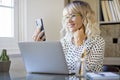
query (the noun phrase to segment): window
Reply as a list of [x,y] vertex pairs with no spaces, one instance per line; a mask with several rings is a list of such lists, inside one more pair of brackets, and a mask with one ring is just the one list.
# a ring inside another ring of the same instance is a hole
[[0,37],[14,37],[14,0],[1,0],[0,3],[0,14],[1,12],[0,17]]
[[8,50],[17,48],[16,45],[17,47],[18,37],[18,18],[19,20],[18,15],[18,1],[20,0],[0,0],[0,49],[7,48]]

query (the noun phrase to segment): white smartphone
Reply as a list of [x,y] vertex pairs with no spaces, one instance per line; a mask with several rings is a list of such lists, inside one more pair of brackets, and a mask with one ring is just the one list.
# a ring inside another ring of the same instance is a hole
[[44,30],[44,26],[42,18],[38,19],[36,19],[36,26],[40,27],[40,31]]
[[[42,18],[38,18],[40,19],[36,19],[36,26],[39,27],[40,27],[40,31],[43,31],[44,30],[44,26]],[[41,37],[45,36],[45,31],[44,33]],[[45,41],[46,41],[46,39],[42,40]]]

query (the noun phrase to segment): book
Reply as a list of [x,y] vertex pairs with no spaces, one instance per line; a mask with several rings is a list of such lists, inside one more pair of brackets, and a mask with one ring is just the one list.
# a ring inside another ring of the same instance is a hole
[[116,21],[115,14],[114,12],[112,2],[114,1],[109,0],[110,12],[111,10],[112,17],[112,21]]
[[101,3],[100,5],[100,21],[104,21],[103,12],[102,13]]
[[101,1],[101,6],[103,14],[104,20],[106,22],[110,21],[108,19],[108,15],[106,7],[105,1]]
[[115,0],[117,4],[119,11],[120,13],[120,0]]
[[108,15],[109,21],[110,21],[114,20],[112,18],[112,14],[110,10],[109,2],[107,1],[105,1],[105,3]]
[[116,14],[118,18],[118,21],[120,21],[120,9],[119,5],[120,7],[119,2],[116,1],[118,0],[113,0],[115,8],[116,8],[116,13],[118,14]]
[[96,73],[92,72],[88,72],[86,75],[87,79],[90,80],[120,80],[120,75],[112,72],[100,72]]
[[113,11],[115,15],[115,20],[118,21],[119,21],[116,8],[115,5],[117,5],[113,2],[115,1],[112,1],[113,9]]

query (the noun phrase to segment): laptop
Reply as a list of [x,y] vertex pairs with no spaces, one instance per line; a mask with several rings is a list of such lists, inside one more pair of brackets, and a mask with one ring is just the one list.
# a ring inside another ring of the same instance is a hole
[[69,74],[68,68],[66,63],[65,56],[64,56],[61,43],[58,41],[55,42],[54,40],[54,42],[50,41],[43,41],[39,42],[19,42],[19,46],[20,50],[25,66],[27,72],[30,73],[44,73],[59,74]]

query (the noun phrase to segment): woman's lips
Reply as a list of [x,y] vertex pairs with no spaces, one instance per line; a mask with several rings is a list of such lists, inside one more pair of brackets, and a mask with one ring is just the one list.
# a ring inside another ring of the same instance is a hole
[[73,28],[75,24],[69,24],[68,26],[71,28]]

